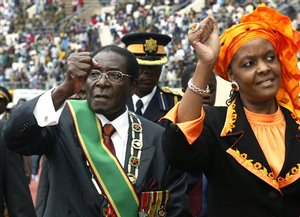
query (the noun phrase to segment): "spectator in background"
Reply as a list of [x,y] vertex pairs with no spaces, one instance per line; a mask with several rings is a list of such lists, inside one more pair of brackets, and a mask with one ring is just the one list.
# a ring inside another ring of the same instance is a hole
[[[176,49],[176,43],[187,41],[187,32],[189,24],[201,20],[208,14],[212,13],[212,6],[215,10],[220,34],[226,28],[238,22],[240,16],[253,10],[261,1],[240,1],[224,1],[224,5],[219,1],[215,1],[210,6],[207,1],[200,1],[206,3],[200,12],[194,10],[189,5],[186,9],[181,6],[187,6],[189,1],[184,1],[184,4],[169,3],[171,1],[146,1],[144,5],[140,5],[138,1],[134,3],[126,10],[128,3],[121,1],[107,1],[112,7],[111,11],[94,15],[94,11],[91,14],[93,18],[91,22],[84,23],[80,17],[74,17],[74,19],[64,19],[56,12],[47,10],[35,15],[28,19],[22,19],[21,13],[26,14],[27,2],[23,2],[25,5],[17,10],[13,5],[4,2],[0,14],[0,42],[3,46],[4,52],[9,55],[3,58],[7,60],[4,66],[0,63],[0,71],[5,71],[1,76],[4,82],[15,82],[20,70],[12,70],[12,62],[19,64],[28,63],[33,59],[38,69],[40,64],[45,64],[48,62],[36,61],[32,58],[38,58],[44,56],[44,48],[50,49],[52,44],[58,47],[62,56],[68,56],[69,53],[83,49],[87,46],[89,51],[94,51],[101,46],[101,42],[98,38],[99,32],[106,37],[102,44],[112,43],[119,44],[120,38],[124,33],[145,31],[150,32],[157,32],[172,36],[174,43],[168,45],[167,50]],[[262,1],[267,5],[276,3],[275,7],[283,11],[287,15],[296,20],[296,16],[299,12],[298,8],[299,2],[293,5],[293,1],[276,1]],[[25,76],[18,84],[23,87],[38,88],[47,88],[48,77],[44,80],[44,76],[37,77],[27,72]],[[183,42],[183,47],[185,52],[185,66],[195,62],[192,60],[186,61],[192,53]],[[59,8],[58,11],[64,10],[64,0],[60,1],[53,1],[52,5]],[[115,26],[114,39],[108,31],[105,35],[105,26]],[[175,62],[174,70],[176,75],[181,75],[180,63]],[[81,42],[81,34],[89,35],[87,45]],[[65,76],[62,74],[57,77],[56,84],[60,84]],[[166,15],[165,7],[167,3],[172,12]],[[84,3],[84,9],[89,10],[94,10],[94,8],[90,8]],[[91,31],[91,26],[96,27],[95,34],[91,34],[94,30]],[[60,60],[63,64],[66,60],[59,56],[59,62]],[[36,1],[35,7],[39,8],[40,1]],[[46,61],[53,61],[53,57],[50,56]],[[28,54],[33,52],[36,53],[35,57]],[[245,8],[250,4],[254,5],[249,8]],[[174,54],[167,55],[171,59]],[[45,9],[41,4],[40,10]],[[178,81],[176,88],[180,87]],[[32,35],[34,31],[34,41]],[[29,80],[30,84],[26,84]],[[296,28],[299,28],[299,23]],[[179,80],[180,76],[176,78]],[[169,82],[165,80],[163,82]]]

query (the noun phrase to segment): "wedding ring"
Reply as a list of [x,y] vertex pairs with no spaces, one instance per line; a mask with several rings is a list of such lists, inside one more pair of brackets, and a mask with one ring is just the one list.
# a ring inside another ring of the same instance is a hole
[[198,23],[193,23],[191,24],[190,25],[189,29],[191,34],[192,33],[193,33],[197,31],[200,26],[200,24]]

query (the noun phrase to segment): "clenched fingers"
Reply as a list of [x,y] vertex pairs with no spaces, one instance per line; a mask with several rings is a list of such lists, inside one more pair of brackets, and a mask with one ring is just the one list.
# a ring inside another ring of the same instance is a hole
[[196,42],[205,43],[209,38],[212,32],[217,28],[215,19],[213,16],[209,16],[207,17],[199,23],[195,23],[191,24],[188,33],[190,43],[191,42]]
[[86,78],[88,75],[93,65],[91,54],[90,52],[80,52],[76,53],[71,53],[67,60],[67,73],[72,76],[71,77],[75,78],[76,77],[80,78],[81,77]]

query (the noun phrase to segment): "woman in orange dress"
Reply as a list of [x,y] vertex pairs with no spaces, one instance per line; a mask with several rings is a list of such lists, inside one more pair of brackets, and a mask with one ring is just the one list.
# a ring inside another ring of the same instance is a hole
[[[191,25],[189,32],[189,41],[198,57],[197,66],[182,100],[163,118],[167,129],[166,134],[165,154],[173,166],[189,171],[198,172],[204,172],[208,180],[208,216],[217,217],[264,217],[271,216],[300,217],[300,114],[300,72],[297,66],[297,53],[300,48],[300,33],[293,29],[289,18],[268,7],[258,7],[255,11],[248,15],[243,16],[240,23],[227,29],[219,38],[216,21],[211,15],[199,23]],[[219,107],[203,107],[203,97],[209,91],[206,87],[212,70],[232,84],[232,93],[227,106]]]

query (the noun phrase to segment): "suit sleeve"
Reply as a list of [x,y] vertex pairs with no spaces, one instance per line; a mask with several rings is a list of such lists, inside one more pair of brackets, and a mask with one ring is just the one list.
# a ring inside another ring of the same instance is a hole
[[33,154],[41,155],[47,153],[50,144],[53,139],[50,135],[49,128],[45,127],[40,127],[37,123],[33,111],[37,102],[39,98],[37,98],[30,100],[15,108],[12,113],[3,130],[3,136],[8,148],[20,154],[25,155],[35,155]]
[[209,140],[213,136],[210,134],[206,134],[210,131],[207,131],[205,126],[202,134],[200,139],[199,137],[191,146],[184,134],[179,127],[175,124],[168,120],[162,120],[161,123],[166,129],[164,138],[165,140],[163,144],[163,151],[165,155],[171,166],[184,171],[189,172],[195,172],[204,171],[204,168],[209,164],[209,160],[212,159],[212,145],[210,145]]
[[165,182],[165,188],[169,190],[170,194],[169,198],[169,202],[167,204],[167,216],[178,217],[178,216],[183,217],[192,217],[192,213],[191,213],[188,201],[187,194],[186,195],[188,185],[186,172],[184,172],[173,167],[169,166],[166,177]]
[[167,171],[164,180],[164,188],[169,190],[169,200],[167,204],[167,216],[174,217],[192,217],[192,215],[190,209],[186,192],[187,192],[188,185],[187,178],[187,173],[181,170],[171,166],[167,161]]
[[200,135],[203,129],[203,125],[205,117],[205,113],[203,107],[201,111],[201,116],[197,119],[181,123],[177,123],[177,116],[179,103],[177,103],[161,120],[167,119],[168,120],[177,125],[177,126],[183,133],[187,139],[187,142],[188,140],[189,144],[193,144]]

